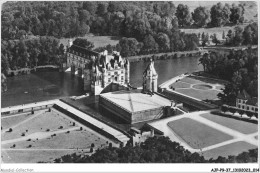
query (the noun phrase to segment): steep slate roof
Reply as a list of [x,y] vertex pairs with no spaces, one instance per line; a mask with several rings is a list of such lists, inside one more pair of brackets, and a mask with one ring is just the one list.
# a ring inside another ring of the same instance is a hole
[[240,91],[237,97],[239,99],[247,100],[250,99],[250,96],[244,89],[241,93]]
[[154,61],[150,60],[150,63],[145,70],[143,74],[143,76],[147,76],[148,74],[152,74],[152,76],[157,76],[157,73],[154,67]]
[[246,102],[247,105],[258,106],[258,101],[256,97],[254,97],[250,99]]

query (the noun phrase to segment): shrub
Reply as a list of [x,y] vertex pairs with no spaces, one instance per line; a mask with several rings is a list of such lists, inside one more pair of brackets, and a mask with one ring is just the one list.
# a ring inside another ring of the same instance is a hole
[[12,144],[14,145],[11,147],[15,148],[16,146],[16,144]]
[[81,126],[80,128],[81,132],[83,129]]
[[75,126],[75,122],[74,121],[72,125]]
[[27,149],[28,148],[31,148],[32,146],[33,145],[28,145]]
[[92,148],[95,147],[94,143],[92,143],[91,146]]
[[49,132],[50,130],[51,129],[46,129],[46,132]]
[[22,133],[21,136],[25,136],[25,133]]
[[61,126],[57,129],[63,129],[63,126]]
[[65,132],[68,133],[70,133],[70,131]]
[[13,131],[12,128],[9,128],[8,132],[12,132]]
[[29,141],[31,141],[31,139],[26,140]]

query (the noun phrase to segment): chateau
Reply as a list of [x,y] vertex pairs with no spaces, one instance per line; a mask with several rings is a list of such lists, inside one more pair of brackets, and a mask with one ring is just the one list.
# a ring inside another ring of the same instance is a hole
[[73,44],[69,41],[67,52],[67,62],[66,66],[70,69],[71,73],[79,76],[84,78],[84,90],[89,91],[93,95],[99,95],[109,84],[114,83],[118,84],[122,86],[127,86],[129,83],[130,64],[128,60],[121,57],[119,53],[114,51],[111,55],[106,50],[100,53],[86,49],[82,47]]

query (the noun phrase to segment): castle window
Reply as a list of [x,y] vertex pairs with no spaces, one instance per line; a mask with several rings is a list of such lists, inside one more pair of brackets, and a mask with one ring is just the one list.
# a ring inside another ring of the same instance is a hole
[[241,108],[240,104],[239,106],[238,104],[238,108]]
[[244,106],[242,106],[242,109],[244,109]]
[[254,111],[254,107],[250,108]]
[[113,73],[116,75],[119,73],[117,71]]
[[115,81],[119,80],[117,79],[119,78],[115,77]]
[[121,72],[123,75],[124,71],[124,70],[122,70]]
[[258,108],[255,108],[256,113],[258,110]]
[[247,106],[247,110],[249,110],[249,106]]
[[108,82],[111,82],[111,79],[109,77]]
[[109,77],[111,74],[109,71],[108,73]]

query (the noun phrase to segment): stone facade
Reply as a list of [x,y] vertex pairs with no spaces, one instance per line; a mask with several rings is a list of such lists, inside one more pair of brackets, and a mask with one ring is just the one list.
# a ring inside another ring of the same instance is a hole
[[110,55],[105,51],[100,53],[86,49],[76,45],[72,45],[69,41],[67,52],[67,67],[70,68],[71,73],[79,76],[84,79],[84,90],[89,91],[94,95],[99,95],[105,87],[112,83],[117,83],[121,85],[127,86],[129,82],[130,64],[128,60],[122,58],[118,52],[114,52]]
[[256,112],[257,114],[258,110],[258,107],[257,98],[252,97],[244,90],[242,91],[238,94],[238,95],[236,99],[236,107],[243,110],[248,111],[255,113]]
[[143,74],[143,92],[157,92],[158,86],[157,84],[158,76],[154,67],[154,61],[150,60],[150,64],[147,67]]

